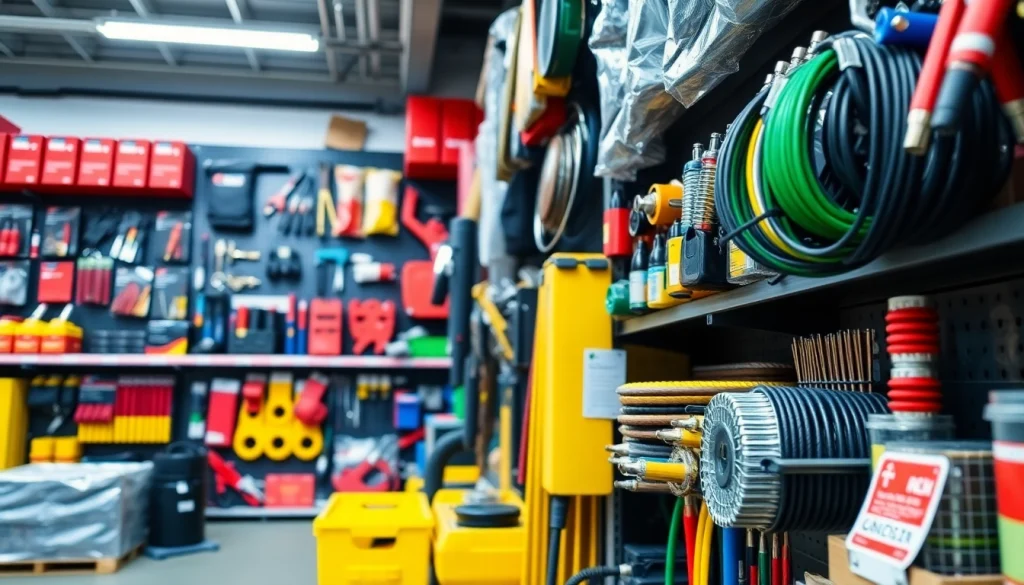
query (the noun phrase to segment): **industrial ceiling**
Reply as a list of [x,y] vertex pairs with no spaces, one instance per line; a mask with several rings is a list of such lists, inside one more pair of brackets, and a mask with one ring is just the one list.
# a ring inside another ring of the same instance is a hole
[[[257,102],[303,103],[338,106],[369,106],[385,109],[399,107],[406,93],[429,93],[434,76],[447,75],[446,59],[461,52],[468,41],[481,52],[489,24],[509,2],[505,0],[0,0],[0,90],[25,94],[100,94]],[[104,18],[120,18],[164,23],[296,30],[318,35],[321,50],[311,53],[293,53],[267,50],[110,40],[96,33],[95,23]]]

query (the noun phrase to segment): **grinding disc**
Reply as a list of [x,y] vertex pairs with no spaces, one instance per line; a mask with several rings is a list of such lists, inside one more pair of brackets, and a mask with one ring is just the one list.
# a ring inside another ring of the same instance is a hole
[[557,78],[571,75],[576,62],[577,55],[582,41],[583,25],[583,8],[584,0],[539,0],[539,10],[537,28],[537,70],[544,78]]
[[694,414],[701,414],[699,413],[685,412],[686,406],[678,407],[638,406],[625,406],[620,409],[620,414],[625,415],[674,415],[678,417]]
[[765,362],[746,362],[708,366],[698,366],[693,368],[693,374],[696,378],[721,381],[730,380],[760,380],[783,381],[796,381],[795,369],[789,364]]
[[657,441],[656,430],[648,429],[640,427],[635,427],[623,425],[618,428],[623,437],[652,441]]
[[687,395],[696,396],[711,396],[718,393],[728,391],[748,391],[761,384],[761,382],[747,381],[715,381],[701,380],[699,381],[675,381],[630,383],[620,386],[616,392],[621,396],[647,396],[652,395],[683,396]]
[[677,396],[620,396],[620,403],[627,406],[640,405],[705,405],[712,399],[713,395],[699,396],[691,396],[687,395]]
[[672,421],[686,418],[690,415],[676,414],[668,415],[619,415],[616,421],[622,424],[643,427],[669,428]]

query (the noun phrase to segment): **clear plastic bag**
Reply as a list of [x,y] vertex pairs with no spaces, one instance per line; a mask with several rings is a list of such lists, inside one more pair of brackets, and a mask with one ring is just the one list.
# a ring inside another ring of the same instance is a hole
[[507,182],[497,180],[497,161],[501,95],[506,75],[504,47],[518,17],[518,7],[503,12],[491,25],[483,77],[484,117],[479,127],[476,142],[477,164],[480,174],[481,192],[479,234],[480,247],[479,252],[481,266],[489,266],[492,258],[506,255],[504,238],[501,231],[500,214],[507,190]]
[[660,135],[679,118],[685,109],[665,91],[663,65],[668,26],[668,8],[666,0],[634,0],[629,7],[627,46],[627,63],[622,106],[618,111],[607,135],[601,140],[595,172],[596,176],[628,181],[635,180],[637,170],[658,165],[665,160],[665,150]]
[[664,88],[685,107],[690,107],[727,77],[739,70],[739,61],[763,32],[773,27],[802,0],[669,0],[669,43],[665,45],[664,64]]

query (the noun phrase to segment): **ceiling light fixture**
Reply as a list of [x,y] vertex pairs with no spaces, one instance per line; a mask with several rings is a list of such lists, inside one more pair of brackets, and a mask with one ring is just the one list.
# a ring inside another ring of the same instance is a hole
[[268,50],[306,52],[317,52],[320,47],[320,40],[311,34],[230,27],[214,27],[130,21],[104,20],[96,25],[96,31],[105,38],[119,40],[246,48]]

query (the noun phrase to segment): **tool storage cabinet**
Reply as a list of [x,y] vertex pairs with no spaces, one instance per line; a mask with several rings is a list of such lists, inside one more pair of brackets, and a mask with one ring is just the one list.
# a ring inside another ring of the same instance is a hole
[[430,559],[430,544],[433,527],[433,517],[423,492],[386,492],[382,493],[336,493],[332,495],[326,507],[313,523],[313,531],[317,541],[317,568],[319,585],[423,585],[428,582]]

